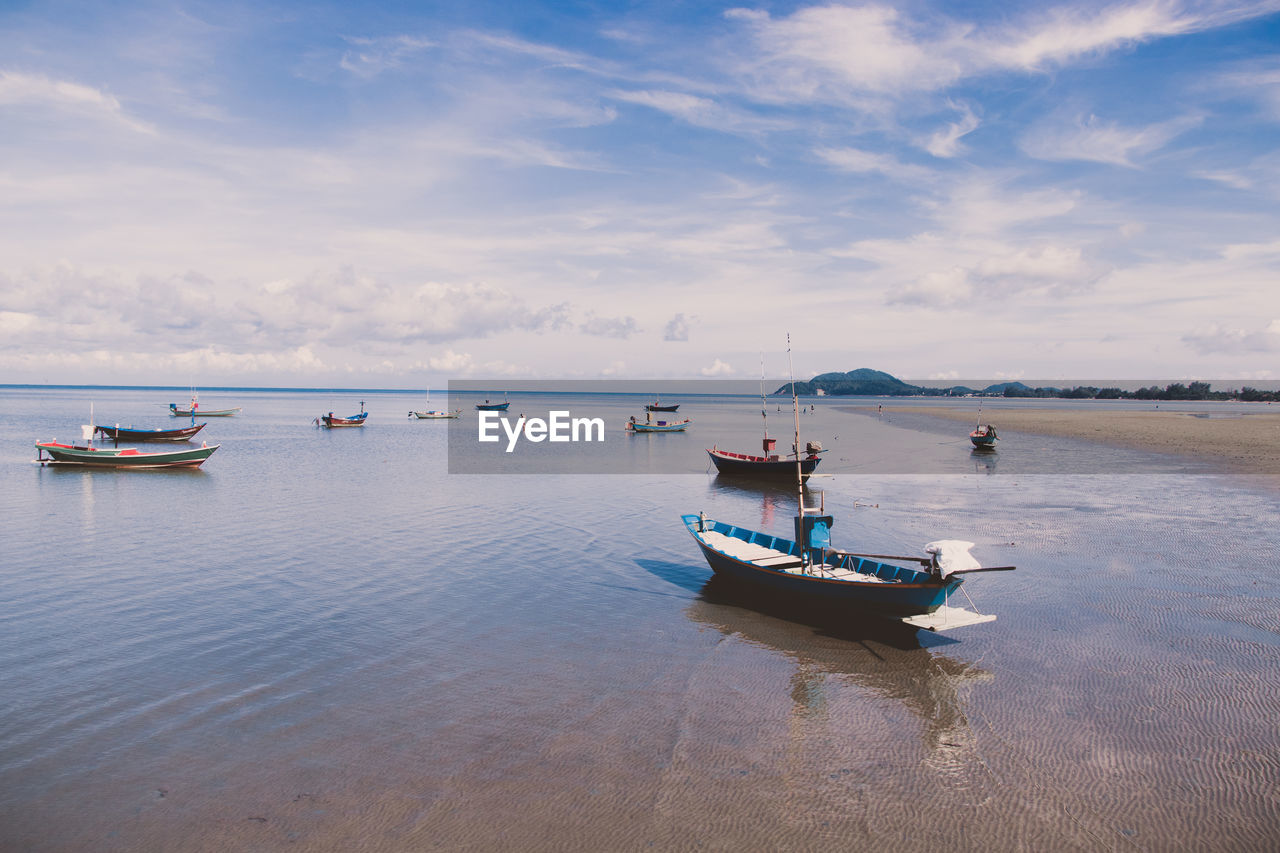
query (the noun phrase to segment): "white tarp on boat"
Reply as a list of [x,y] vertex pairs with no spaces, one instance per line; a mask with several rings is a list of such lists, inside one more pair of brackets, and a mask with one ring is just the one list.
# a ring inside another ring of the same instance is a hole
[[934,556],[941,573],[944,578],[954,571],[981,568],[981,564],[969,553],[975,543],[961,540],[939,540],[926,544],[923,548],[924,552]]

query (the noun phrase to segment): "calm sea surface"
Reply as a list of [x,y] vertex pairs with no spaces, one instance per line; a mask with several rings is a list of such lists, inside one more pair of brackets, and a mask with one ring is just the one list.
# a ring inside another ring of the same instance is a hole
[[[819,626],[715,583],[678,516],[691,511],[780,533],[791,530],[792,490],[734,484],[708,473],[704,446],[751,450],[759,446],[759,400],[692,397],[681,405],[695,427],[684,435],[626,436],[620,427],[643,401],[570,399],[565,405],[607,418],[607,442],[581,451],[614,464],[607,474],[449,474],[494,458],[447,441],[450,424],[406,418],[423,395],[373,392],[204,392],[203,407],[244,406],[236,418],[212,418],[200,438],[222,446],[198,471],[92,471],[34,466],[36,439],[75,440],[92,404],[98,423],[175,426],[164,406],[184,394],[144,390],[0,388],[0,849],[37,851],[838,849],[1273,850],[1280,835],[1280,542],[1276,481],[1213,476],[1195,462],[1008,433],[994,458],[971,453],[963,431],[847,411],[849,401],[823,401],[802,420],[803,435],[830,448],[819,471],[837,546],[907,554],[934,538],[970,539],[984,564],[1018,564],[1018,572],[973,576],[964,589],[998,621],[941,635],[905,633],[869,622]],[[317,430],[317,414],[357,412],[361,399],[371,413],[365,429]],[[564,401],[512,397],[512,412],[543,413]],[[465,421],[452,429],[474,429],[473,399],[456,400]],[[785,446],[791,418],[782,412],[769,422]]]

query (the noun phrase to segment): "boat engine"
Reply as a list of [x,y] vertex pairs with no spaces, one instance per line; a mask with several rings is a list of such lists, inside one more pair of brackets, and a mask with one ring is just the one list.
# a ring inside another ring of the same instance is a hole
[[806,444],[806,451],[810,457],[815,456],[823,450],[822,445],[816,441],[808,441]]

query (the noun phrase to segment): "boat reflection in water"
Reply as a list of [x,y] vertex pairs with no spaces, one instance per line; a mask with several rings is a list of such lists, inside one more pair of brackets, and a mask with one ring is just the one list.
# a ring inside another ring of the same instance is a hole
[[[703,585],[699,598],[685,610],[691,620],[728,636],[784,655],[795,663],[789,682],[793,720],[811,725],[827,719],[832,700],[853,690],[861,694],[839,700],[866,703],[866,695],[898,703],[920,722],[925,765],[958,789],[982,787],[985,774],[961,695],[972,686],[994,680],[991,672],[939,652],[939,647],[956,643],[946,637],[914,630],[899,624],[875,620],[839,621],[811,614],[715,576]],[[839,736],[854,739],[877,738],[876,725],[848,729],[836,722],[846,715],[838,713],[830,716]],[[801,740],[814,731],[798,725],[792,732]],[[880,732],[891,738],[901,738],[902,731]],[[867,718],[873,720],[885,716],[871,712]]]

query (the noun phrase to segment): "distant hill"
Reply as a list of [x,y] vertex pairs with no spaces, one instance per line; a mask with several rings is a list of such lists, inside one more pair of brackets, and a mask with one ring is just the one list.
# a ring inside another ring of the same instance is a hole
[[[1050,397],[1080,399],[1199,400],[1237,400],[1247,402],[1280,402],[1280,392],[1261,390],[1249,386],[1214,392],[1208,382],[1173,383],[1161,388],[1154,386],[1128,391],[1113,387],[1076,386],[1069,389],[1050,386],[1034,388],[1017,381],[992,384],[981,391],[958,385],[945,388],[927,387],[908,384],[885,372],[866,368],[861,368],[845,373],[834,372],[821,374],[808,381],[795,382],[796,394],[803,396],[815,396],[820,392],[833,396],[937,396]],[[791,391],[789,383],[776,390],[774,395],[789,395]]]
[[[902,396],[937,395],[973,393],[972,389],[955,390],[951,389],[929,388],[908,384],[885,372],[866,368],[860,368],[844,373],[835,372],[821,374],[806,382],[795,382],[797,395],[817,395],[819,391],[831,396]],[[790,385],[784,385],[773,393],[790,395]]]

